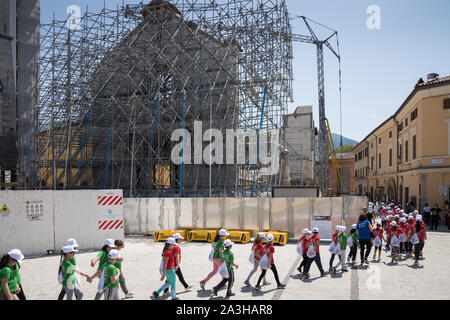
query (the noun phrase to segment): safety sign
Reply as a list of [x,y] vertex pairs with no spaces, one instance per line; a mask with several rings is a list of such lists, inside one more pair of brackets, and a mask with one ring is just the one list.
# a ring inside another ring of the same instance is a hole
[[42,200],[38,200],[36,201],[26,201],[25,204],[26,220],[31,221],[42,221],[44,216],[44,205]]
[[10,210],[6,204],[4,204],[2,208],[0,210],[0,216],[2,217],[6,217],[10,216]]

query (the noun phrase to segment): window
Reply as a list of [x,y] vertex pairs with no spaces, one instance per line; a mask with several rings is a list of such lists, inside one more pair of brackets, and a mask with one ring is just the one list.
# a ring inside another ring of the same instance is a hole
[[413,144],[412,149],[413,147],[412,154],[412,158],[413,160],[416,159],[416,135],[414,135],[413,138],[413,142],[412,142]]
[[369,174],[369,167],[366,167],[366,176],[370,175]]
[[389,166],[392,167],[392,149],[389,149]]
[[355,162],[359,161],[358,160],[358,156],[359,155],[355,154]]
[[373,143],[371,143],[371,149],[373,149]]
[[392,131],[390,131],[389,134],[389,138],[392,138]]
[[358,154],[358,160],[361,160],[362,158],[362,152],[361,150]]
[[379,139],[379,144],[381,144],[381,136]]
[[379,157],[378,162],[379,166],[377,167],[381,168],[381,153],[379,153],[379,156],[378,159]]
[[374,170],[374,157],[371,157],[371,170]]
[[399,165],[402,161],[403,154],[402,153],[403,149],[402,151],[402,144],[399,145],[398,159],[398,163]]
[[405,162],[408,162],[408,141],[405,141]]
[[446,99],[444,99],[444,104],[443,108],[446,109],[450,109],[450,98]]
[[405,118],[405,127],[409,126],[408,125],[408,118]]
[[358,170],[355,170],[355,178],[359,177],[358,176]]
[[417,117],[418,113],[417,108],[411,113],[411,122],[415,120]]
[[400,132],[403,130],[403,123],[399,124],[397,127],[397,131]]

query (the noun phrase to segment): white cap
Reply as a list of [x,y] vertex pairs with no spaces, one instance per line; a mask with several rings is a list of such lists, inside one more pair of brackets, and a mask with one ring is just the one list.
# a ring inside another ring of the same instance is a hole
[[404,213],[404,210],[402,209],[401,208],[400,213]]
[[403,216],[400,220],[400,222],[404,223],[405,222],[408,220],[404,217]]
[[411,213],[408,217],[409,220],[413,220],[414,218],[414,217]]
[[335,230],[341,231],[341,227],[342,226],[339,225],[335,226]]
[[314,232],[312,233],[318,233],[319,231],[320,230],[316,227],[314,227],[312,231]]
[[62,249],[62,252],[65,253],[69,253],[78,252],[78,250],[74,249],[74,247],[70,245],[66,245],[68,246],[64,246]]
[[416,217],[417,222],[418,221],[422,221],[422,215],[418,214]]
[[170,237],[166,239],[166,243],[169,244],[176,244],[176,242],[174,238],[172,237]]
[[20,250],[18,249],[14,249],[9,252],[8,251],[8,256],[13,259],[17,261],[18,261],[19,264],[22,264],[23,262],[24,257]]
[[268,242],[272,242],[274,240],[274,236],[273,235],[269,233],[270,234],[267,234],[266,238]]
[[184,239],[181,235],[180,233],[177,233],[172,236],[175,240],[181,239]]
[[376,224],[377,225],[382,225],[381,222],[378,221]]
[[413,210],[415,211],[412,213],[417,214],[419,213],[418,210]]
[[231,234],[227,233],[226,229],[220,229],[218,234],[220,235],[218,236],[228,236]]
[[311,232],[308,228],[304,228],[306,229],[303,229],[302,233],[305,234],[310,234]]
[[79,247],[79,246],[76,241],[75,239],[68,239],[67,242],[67,246],[78,247]]
[[357,229],[357,224],[352,224],[352,229]]
[[108,254],[108,257],[111,259],[116,259],[120,257],[119,252],[118,250],[114,249],[112,250],[110,250]]
[[105,241],[105,245],[110,246],[108,247],[114,248],[116,247],[114,243],[114,240],[112,239],[108,239]]
[[397,219],[399,218],[399,215],[395,214],[397,215],[394,215],[394,218]]
[[261,233],[263,232],[259,233],[258,232],[258,237],[264,239],[266,239],[266,237],[265,233]]
[[397,223],[394,221],[393,221],[389,224],[392,226],[397,226]]
[[233,243],[230,239],[228,239],[224,241],[224,246],[226,247],[230,247],[228,246],[234,245],[234,241]]

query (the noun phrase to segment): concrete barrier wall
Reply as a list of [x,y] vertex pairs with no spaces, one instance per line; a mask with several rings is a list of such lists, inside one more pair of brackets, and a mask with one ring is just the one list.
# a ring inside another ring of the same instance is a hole
[[99,249],[107,238],[124,239],[124,226],[122,190],[85,190],[81,191],[0,191],[0,206],[6,205],[9,209],[9,214],[2,213],[0,219],[0,255],[14,248],[20,248],[26,257],[47,254],[47,250],[59,251],[61,247],[65,245],[68,238],[75,238],[82,250]]
[[328,216],[331,221],[332,225],[345,224],[349,229],[356,222],[367,202],[367,197],[345,196],[347,197],[323,198],[192,198],[174,199],[176,198],[125,199],[124,204],[125,234],[143,234],[165,229],[194,228],[218,228],[222,227],[239,229],[248,228],[261,230],[266,229],[281,230],[289,232],[290,237],[298,237],[304,228],[311,228],[311,216]]

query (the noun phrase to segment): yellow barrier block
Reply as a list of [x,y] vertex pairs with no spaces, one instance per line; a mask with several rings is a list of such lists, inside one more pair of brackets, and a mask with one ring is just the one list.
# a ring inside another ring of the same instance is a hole
[[266,236],[270,233],[271,234],[274,236],[274,244],[285,245],[287,244],[288,240],[288,233],[284,232],[272,231],[268,231],[270,232],[264,232]]
[[182,237],[186,239],[187,231],[185,230],[161,230],[154,233],[154,241],[156,242],[163,241],[167,240],[167,238],[171,237],[176,233],[180,233]]
[[229,239],[234,242],[245,243],[246,243],[250,242],[251,234],[250,232],[246,231],[231,230],[227,232],[230,233]]
[[216,230],[193,230],[187,232],[187,241],[191,242],[194,241],[205,241],[211,243],[213,242],[216,235],[218,231]]

